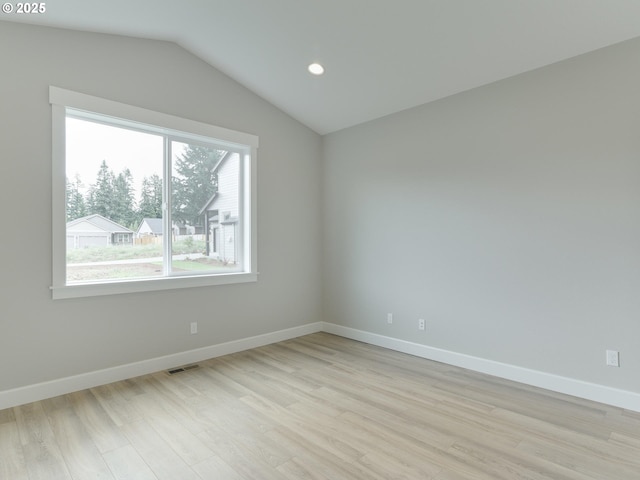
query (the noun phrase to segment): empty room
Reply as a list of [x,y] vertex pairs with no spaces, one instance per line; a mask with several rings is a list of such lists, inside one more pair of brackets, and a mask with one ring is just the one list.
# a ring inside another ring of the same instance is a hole
[[106,1],[58,0],[34,3],[4,2],[0,16],[0,199],[4,211],[0,257],[0,480],[406,479],[459,480],[635,480],[640,478],[640,11],[638,1],[562,0],[264,0]]

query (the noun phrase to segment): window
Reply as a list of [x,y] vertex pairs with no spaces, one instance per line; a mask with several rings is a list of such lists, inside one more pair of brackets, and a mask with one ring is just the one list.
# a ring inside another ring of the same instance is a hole
[[255,168],[258,139],[254,136],[50,86],[53,121],[53,298],[60,298],[121,293],[256,281],[256,267]]

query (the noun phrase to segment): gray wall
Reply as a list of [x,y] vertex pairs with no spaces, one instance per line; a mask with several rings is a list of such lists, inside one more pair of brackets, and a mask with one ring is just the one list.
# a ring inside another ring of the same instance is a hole
[[[321,137],[297,122],[175,44],[61,30],[0,22],[0,203],[3,207],[0,259],[0,391],[288,328],[321,320],[320,233],[319,221]],[[258,163],[259,198],[258,261],[260,276],[257,283],[150,293],[52,301],[49,289],[51,282],[51,110],[47,100],[49,84],[260,136]],[[199,335],[189,335],[189,322],[199,321]]]
[[[633,391],[640,392],[640,143],[640,38],[326,136],[324,140],[324,299],[326,320],[345,326],[527,368]],[[621,368],[605,367],[606,348],[621,351]],[[427,318],[427,333],[417,331],[417,318]],[[394,312],[394,325],[386,325],[386,312]]]
[[[640,393],[640,231],[640,94],[640,39],[628,42],[321,138],[263,100],[174,44],[0,22],[0,201],[3,207],[0,253],[0,391],[239,339],[321,320],[463,353]],[[56,301],[51,301],[51,149],[49,84],[259,135],[259,283]],[[604,349],[620,349],[622,368],[604,367]],[[417,318],[427,318],[428,333],[417,332]],[[189,336],[189,321],[198,320],[200,334]],[[394,325],[386,325],[386,312],[395,313]]]

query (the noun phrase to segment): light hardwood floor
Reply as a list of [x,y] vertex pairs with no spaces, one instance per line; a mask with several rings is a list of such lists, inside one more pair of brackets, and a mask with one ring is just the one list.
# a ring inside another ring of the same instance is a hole
[[126,480],[269,479],[425,479],[640,480],[640,414],[530,387],[326,334],[320,333],[199,363],[201,367],[171,376],[162,372],[0,411],[0,480],[112,479]]

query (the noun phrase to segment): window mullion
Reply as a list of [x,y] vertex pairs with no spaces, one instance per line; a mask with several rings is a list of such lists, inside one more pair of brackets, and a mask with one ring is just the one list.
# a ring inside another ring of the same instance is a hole
[[164,232],[163,237],[163,272],[164,276],[171,276],[171,263],[172,241],[173,237],[171,211],[172,211],[172,200],[171,196],[172,184],[172,178],[171,173],[172,169],[171,162],[171,141],[168,135],[164,135],[163,162],[163,228]]

